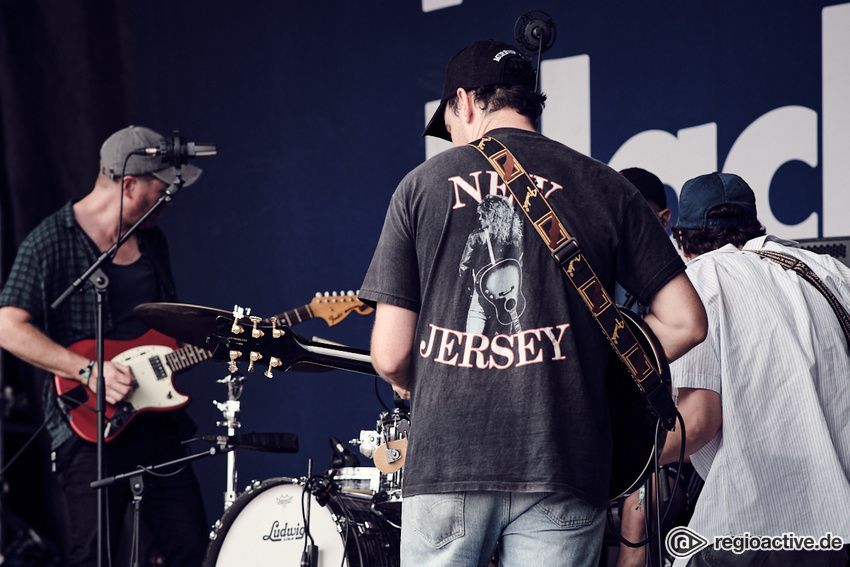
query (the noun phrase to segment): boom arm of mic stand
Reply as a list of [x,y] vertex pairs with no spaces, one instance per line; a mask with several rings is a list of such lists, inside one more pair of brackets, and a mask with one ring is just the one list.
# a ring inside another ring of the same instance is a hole
[[93,489],[99,489],[110,485],[121,480],[132,477],[141,473],[152,473],[164,468],[182,464],[203,458],[216,455],[226,451],[214,445],[204,452],[192,454],[181,458],[166,462],[147,467],[139,468],[113,476],[94,481],[89,485]]
[[162,206],[170,202],[174,194],[183,186],[183,179],[178,179],[177,183],[170,185],[166,191],[137,222],[133,225],[106,251],[76,280],[50,305],[54,310],[59,308],[68,298],[71,294],[78,290],[85,282],[95,276],[100,267],[108,262],[120,247],[130,236],[134,234],[139,227],[146,222],[148,218]]

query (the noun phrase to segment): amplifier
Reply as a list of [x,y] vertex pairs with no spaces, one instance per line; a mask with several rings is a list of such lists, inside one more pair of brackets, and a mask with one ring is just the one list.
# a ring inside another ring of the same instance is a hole
[[806,239],[794,239],[800,244],[801,248],[820,254],[829,254],[850,268],[850,257],[848,257],[848,250],[850,250],[850,236],[843,237],[829,237]]

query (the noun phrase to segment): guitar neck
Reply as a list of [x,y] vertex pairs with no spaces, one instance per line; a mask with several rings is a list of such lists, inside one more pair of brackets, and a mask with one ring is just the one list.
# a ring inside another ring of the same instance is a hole
[[377,374],[372,364],[369,351],[347,347],[328,345],[311,341],[304,341],[299,344],[306,351],[297,358],[301,361],[344,370],[371,375]]
[[203,361],[208,359],[212,356],[212,352],[189,344],[188,346],[175,350],[165,356],[167,362],[172,371],[177,372],[191,367]]
[[311,305],[307,304],[284,312],[276,316],[277,319],[281,321],[285,321],[286,325],[289,326],[314,318],[314,315],[311,309]]

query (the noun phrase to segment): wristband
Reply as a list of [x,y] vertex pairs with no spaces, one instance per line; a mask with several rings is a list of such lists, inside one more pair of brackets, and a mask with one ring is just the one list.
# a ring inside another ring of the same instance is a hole
[[80,369],[79,373],[81,377],[80,380],[84,386],[88,387],[89,380],[91,376],[92,369],[96,361],[90,360],[85,368]]

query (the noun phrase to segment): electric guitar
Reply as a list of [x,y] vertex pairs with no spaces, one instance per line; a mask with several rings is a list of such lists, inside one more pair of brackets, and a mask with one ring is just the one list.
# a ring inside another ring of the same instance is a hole
[[[647,401],[631,375],[612,349],[605,378],[613,441],[613,457],[611,479],[609,486],[609,498],[612,502],[632,492],[640,486],[653,471],[654,463],[656,423]],[[623,318],[650,359],[650,363],[658,370],[664,384],[669,388],[671,383],[668,364],[660,343],[649,328],[637,314],[622,307],[617,307]],[[666,433],[665,428],[659,428],[659,446],[664,444]]]
[[[147,411],[165,411],[177,409],[189,403],[190,397],[178,391],[173,382],[173,374],[189,368],[211,357],[212,351],[191,345],[180,348],[176,340],[155,330],[150,330],[139,338],[128,341],[104,340],[104,359],[130,367],[137,384],[119,404],[107,404],[104,414],[105,423],[104,440],[108,442],[116,438],[134,417]],[[294,325],[317,317],[324,319],[330,327],[338,323],[351,313],[367,315],[374,310],[360,301],[353,292],[339,293],[318,293],[309,304],[282,313],[274,318]],[[55,375],[54,380],[57,391],[69,408],[71,428],[86,441],[97,442],[96,398],[93,391],[78,381]],[[85,340],[72,344],[69,349],[92,360],[96,359],[96,345],[94,340]]]

